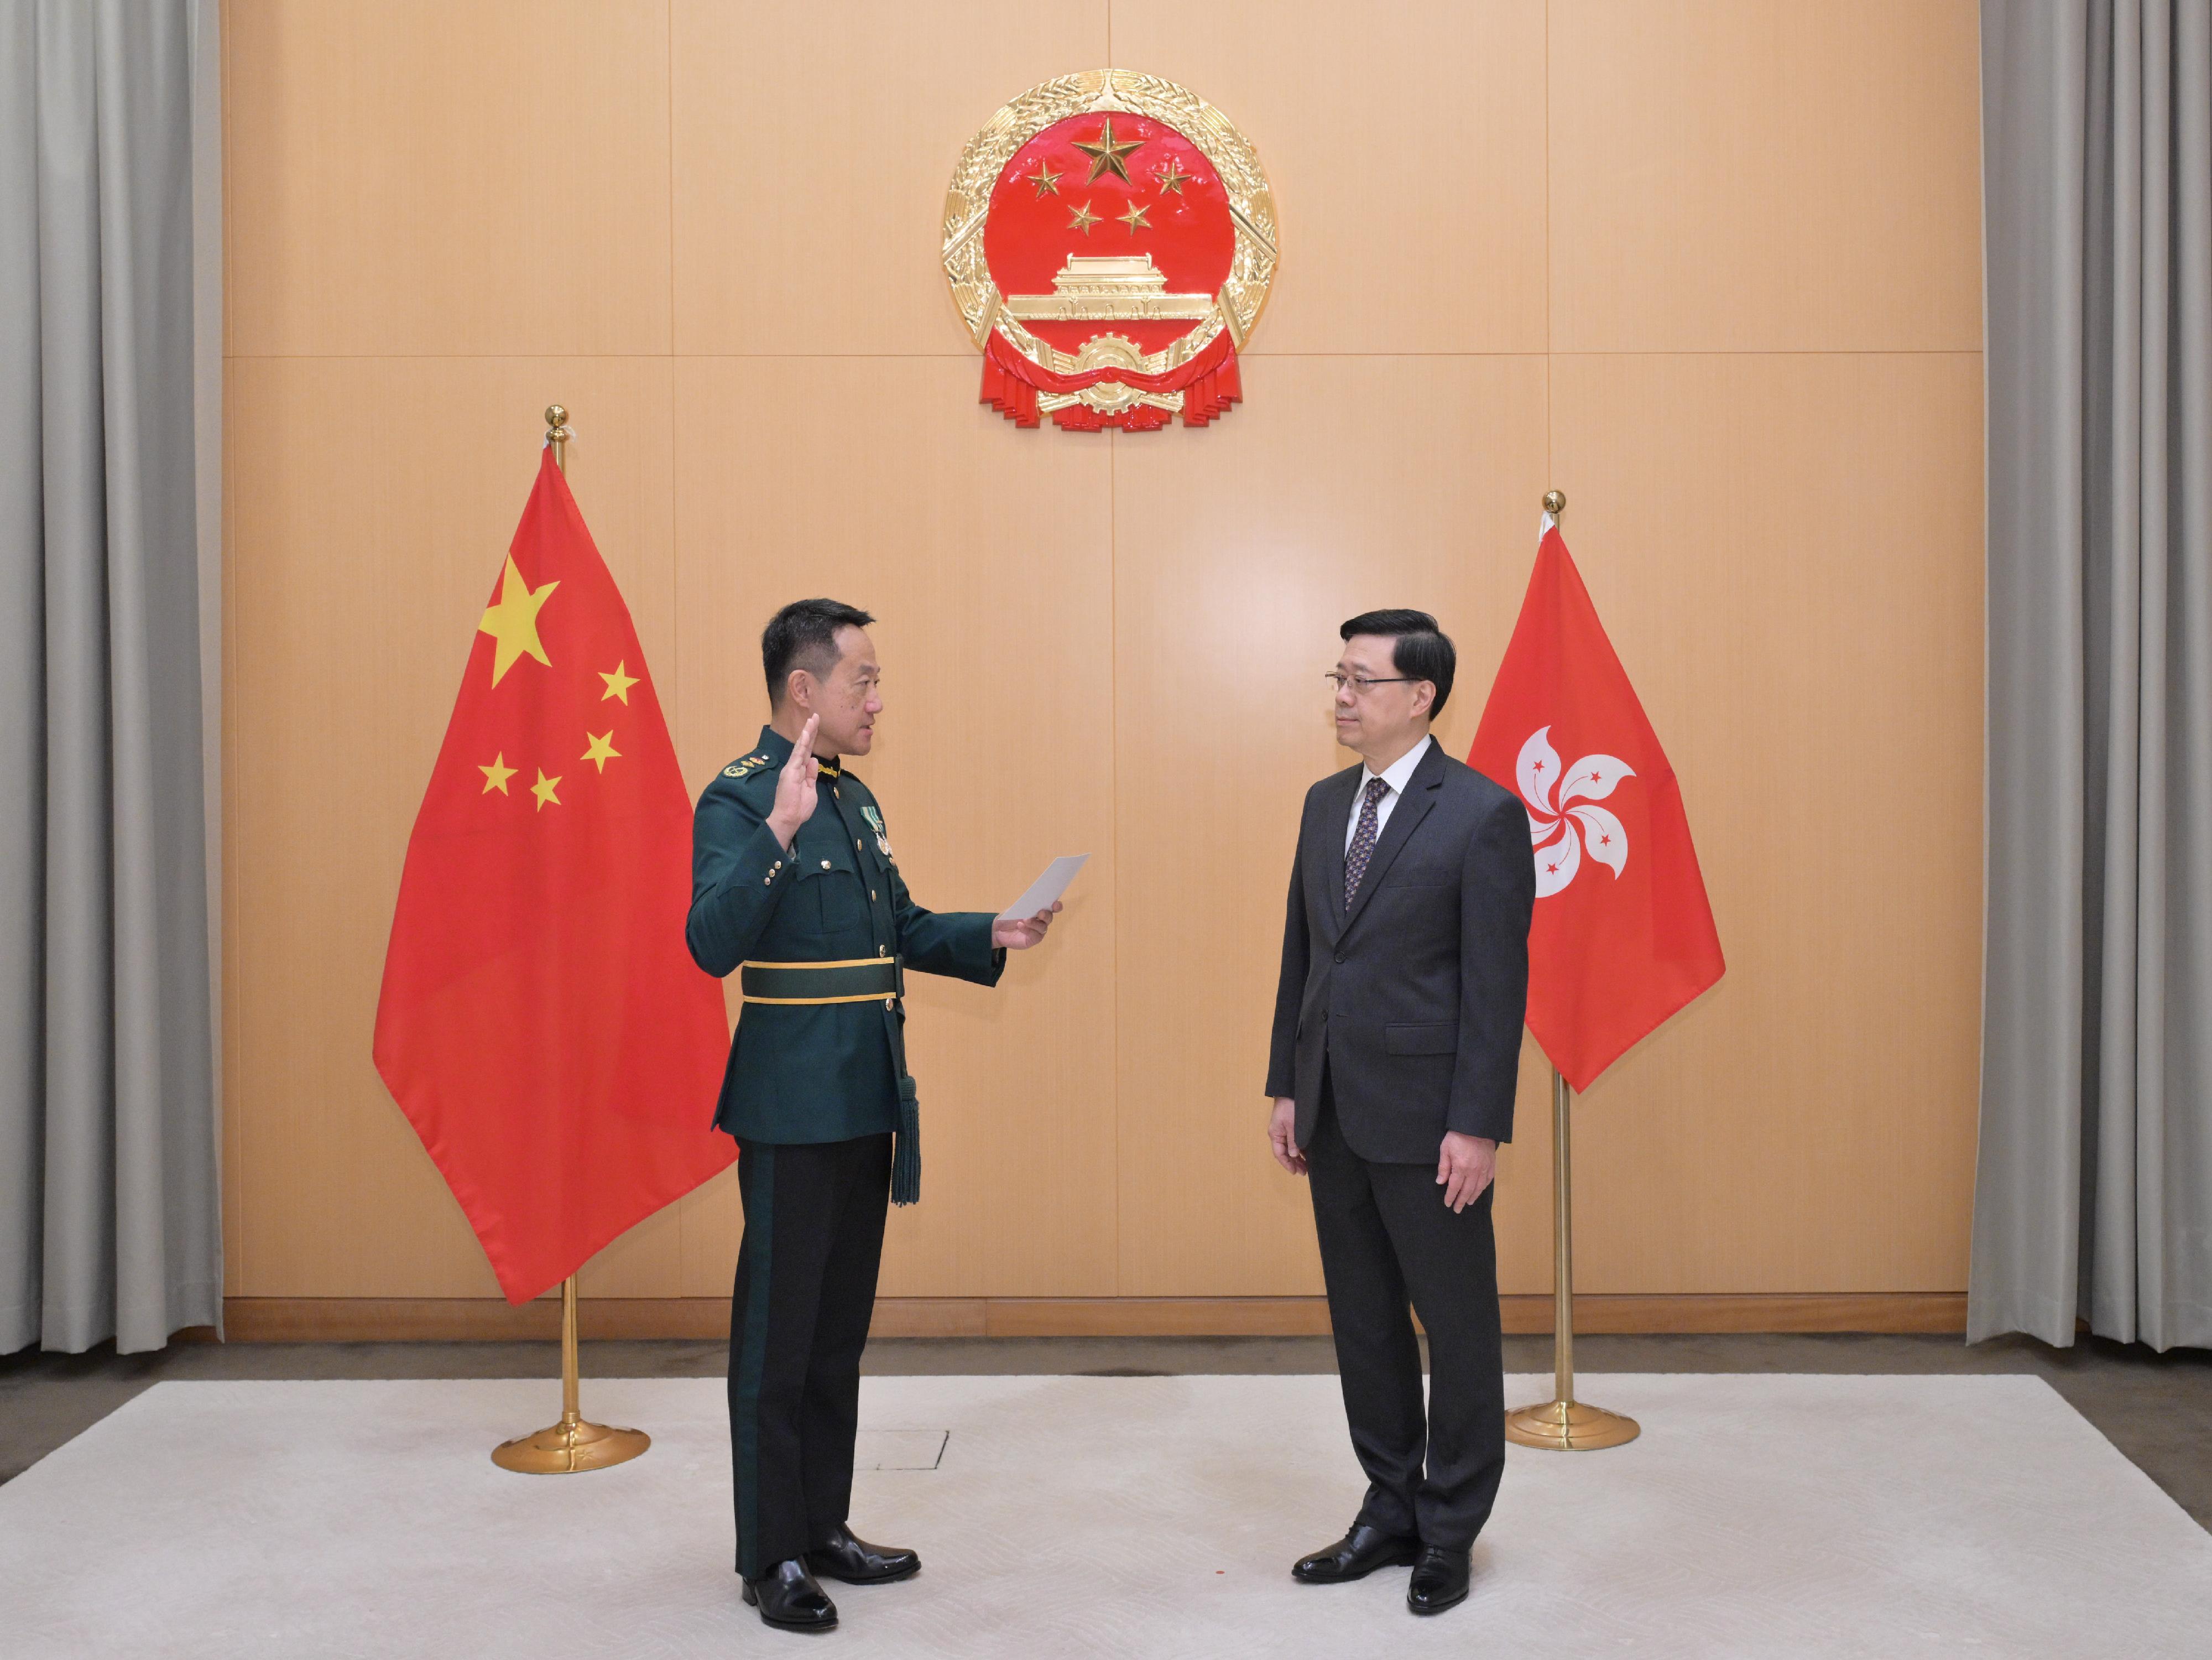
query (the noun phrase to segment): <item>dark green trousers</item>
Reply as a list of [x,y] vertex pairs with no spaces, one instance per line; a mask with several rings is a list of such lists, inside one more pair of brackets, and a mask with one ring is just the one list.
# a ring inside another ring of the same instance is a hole
[[849,1512],[861,1359],[875,1299],[888,1203],[893,1139],[886,1134],[821,1144],[761,1144],[741,1139],[738,1177],[745,1223],[733,1287],[728,1382],[738,1573],[751,1578],[823,1541]]

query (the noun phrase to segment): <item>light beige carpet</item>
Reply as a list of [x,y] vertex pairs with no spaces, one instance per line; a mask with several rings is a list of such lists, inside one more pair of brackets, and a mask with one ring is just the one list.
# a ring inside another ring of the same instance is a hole
[[[520,1478],[491,1465],[490,1445],[555,1414],[558,1389],[547,1381],[162,1383],[0,1490],[0,1649],[11,1657],[460,1656],[469,1660],[793,1653],[1054,1660],[1059,1657],[1810,1656],[2203,1657],[2212,1653],[2212,1539],[2041,1382],[2032,1378],[1666,1375],[1589,1378],[1583,1395],[1641,1418],[1645,1436],[1626,1449],[1568,1456],[1514,1450],[1467,1605],[1430,1621],[1404,1611],[1404,1569],[1345,1588],[1296,1585],[1287,1566],[1346,1524],[1361,1493],[1332,1377],[869,1377],[854,1523],[866,1535],[921,1549],[924,1574],[889,1588],[836,1589],[844,1625],[820,1640],[770,1633],[738,1601],[721,1387],[715,1380],[586,1380],[586,1414],[649,1429],[656,1444],[637,1463],[581,1477]],[[1510,1398],[1539,1398],[1544,1380],[1519,1378]]]

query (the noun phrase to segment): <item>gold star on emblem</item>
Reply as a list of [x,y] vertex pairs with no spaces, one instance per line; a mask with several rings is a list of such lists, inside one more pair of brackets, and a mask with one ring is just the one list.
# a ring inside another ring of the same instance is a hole
[[1181,195],[1182,185],[1190,180],[1192,176],[1181,173],[1178,160],[1170,157],[1165,171],[1156,175],[1161,193],[1173,192]]
[[1091,227],[1099,222],[1098,216],[1091,212],[1089,203],[1073,208],[1068,228],[1079,229],[1087,236],[1090,233]]
[[1047,171],[1041,159],[1036,174],[1022,176],[1024,182],[1031,182],[1036,187],[1036,196],[1039,199],[1048,192],[1058,194],[1057,179],[1061,175],[1058,173]]
[[626,662],[618,662],[617,670],[611,672],[598,672],[608,687],[601,699],[618,698],[628,705],[629,688],[639,683],[638,678],[626,676]]
[[532,789],[532,794],[538,798],[538,811],[541,812],[546,804],[561,805],[555,791],[562,780],[558,776],[548,778],[540,768],[538,771],[538,781]]
[[1130,141],[1116,143],[1111,119],[1109,115],[1104,120],[1100,138],[1097,143],[1075,142],[1073,147],[1094,157],[1085,184],[1096,182],[1104,172],[1110,170],[1126,182],[1132,182],[1123,158],[1141,146],[1142,141]]
[[482,793],[488,793],[495,788],[504,794],[508,794],[507,781],[517,771],[503,764],[503,751],[495,754],[494,762],[487,765],[480,765],[479,769],[488,779]]
[[611,729],[607,734],[593,735],[586,733],[589,746],[580,759],[595,762],[600,774],[604,774],[605,760],[611,758],[619,758],[621,753],[611,746]]
[[510,555],[506,563],[501,593],[497,602],[484,611],[479,630],[492,635],[497,642],[491,684],[496,686],[518,659],[526,654],[550,667],[550,660],[538,634],[538,615],[547,599],[559,585],[556,581],[532,591]]
[[1127,213],[1116,216],[1119,222],[1122,222],[1128,226],[1130,233],[1133,236],[1139,228],[1150,228],[1146,209],[1132,202]]

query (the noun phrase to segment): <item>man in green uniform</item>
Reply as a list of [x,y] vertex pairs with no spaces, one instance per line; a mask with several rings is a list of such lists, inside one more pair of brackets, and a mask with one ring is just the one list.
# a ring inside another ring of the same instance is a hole
[[744,1228],[733,1291],[728,1387],[738,1553],[745,1598],[772,1627],[823,1630],[838,1619],[816,1575],[860,1584],[904,1578],[920,1568],[917,1554],[860,1541],[848,1527],[861,1357],[872,1316],[889,1199],[913,1203],[919,1183],[916,1097],[903,1057],[903,974],[908,968],[994,985],[1009,951],[1038,944],[1052,915],[1000,922],[987,913],[932,914],[909,897],[875,797],[842,763],[868,753],[882,704],[867,612],[819,598],[784,606],[762,637],[772,716],[753,750],[724,769],[702,795],[695,816],[694,889],[685,938],[695,961],[717,977],[740,970],[744,1000],[715,1121],[737,1140]]

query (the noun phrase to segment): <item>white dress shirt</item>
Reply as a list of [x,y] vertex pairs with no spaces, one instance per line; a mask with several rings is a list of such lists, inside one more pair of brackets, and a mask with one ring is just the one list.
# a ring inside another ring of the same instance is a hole
[[1406,785],[1435,739],[1426,735],[1417,745],[1379,775],[1370,767],[1363,767],[1360,782],[1355,792],[1344,841],[1347,854],[1356,836],[1368,781],[1380,776],[1388,786],[1376,806],[1376,834],[1378,841]]

